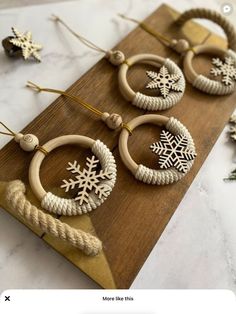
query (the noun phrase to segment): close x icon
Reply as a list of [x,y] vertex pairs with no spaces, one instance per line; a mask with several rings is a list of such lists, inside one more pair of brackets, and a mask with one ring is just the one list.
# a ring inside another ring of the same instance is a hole
[[11,300],[10,301],[10,296],[5,296],[5,302],[10,302]]

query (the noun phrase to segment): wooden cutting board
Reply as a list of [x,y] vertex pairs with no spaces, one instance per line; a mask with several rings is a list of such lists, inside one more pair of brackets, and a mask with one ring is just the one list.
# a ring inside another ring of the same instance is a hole
[[[103,140],[113,152],[116,158],[118,169],[117,183],[109,199],[100,207],[91,214],[80,217],[61,217],[60,219],[75,227],[81,228],[95,234],[103,241],[104,251],[97,257],[86,257],[76,249],[35,229],[28,226],[35,233],[104,288],[128,288],[131,284],[153,248],[179,204],[222,130],[235,107],[235,94],[228,96],[211,96],[202,93],[187,84],[186,92],[180,103],[161,114],[178,118],[190,131],[195,141],[198,155],[191,171],[183,180],[170,186],[152,186],[136,181],[123,165],[120,159],[117,146],[118,140],[118,133],[110,130],[92,114],[83,109],[76,104],[61,97],[57,99],[41,114],[24,129],[21,133],[34,133],[40,140],[41,145],[51,139],[64,134],[79,134]],[[103,58],[87,73],[69,88],[69,92],[80,97],[94,105],[102,111],[115,112],[122,115],[126,122],[139,115],[145,113],[124,100],[119,92],[117,77],[117,69],[110,64]],[[179,14],[167,5],[163,5],[144,21],[157,30],[172,37],[181,38],[187,38],[192,44],[209,43],[214,43],[225,46],[224,40],[203,27],[193,22],[189,22],[181,29],[173,24]],[[11,141],[0,151],[0,205],[14,216],[19,219],[7,206],[4,196],[6,181],[21,179],[28,187],[27,195],[32,202],[39,206],[28,186],[28,169],[32,155],[21,151],[15,142]],[[63,147],[47,157],[43,164],[41,174],[42,182],[46,189],[58,193],[62,178],[66,175],[66,166],[69,161],[74,160],[83,161],[88,151],[73,147]],[[135,28],[116,48],[122,50],[127,57],[139,53],[152,53],[171,58],[180,65],[182,58],[161,44],[154,38],[139,28]],[[137,128],[129,140],[129,148],[137,163],[142,163],[150,167],[156,167],[156,157],[150,153],[148,148],[151,143],[157,140],[160,130],[150,124]],[[142,90],[146,80],[144,66],[138,66],[130,69],[128,78],[132,87],[136,90]],[[200,73],[209,74],[210,58],[197,57],[194,65]]]

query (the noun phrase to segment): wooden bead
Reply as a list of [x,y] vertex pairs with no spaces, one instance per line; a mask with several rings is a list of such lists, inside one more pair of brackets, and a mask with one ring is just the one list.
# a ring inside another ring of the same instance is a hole
[[170,44],[172,47],[176,45],[178,41],[176,39],[172,39],[171,42],[171,44]]
[[188,41],[184,39],[181,39],[177,41],[178,42],[174,44],[173,47],[178,53],[183,53],[187,51],[190,47],[190,46]]
[[109,113],[105,112],[104,112],[101,117],[102,121],[104,121],[105,122],[110,115]]
[[123,53],[123,52],[117,50],[115,51],[110,51],[107,53],[107,57],[110,63],[111,63],[116,66],[120,65],[121,64],[125,61],[125,57]]
[[14,136],[14,140],[18,143],[19,143],[21,139],[22,139],[24,135],[21,133],[19,133]]
[[122,117],[119,115],[114,113],[110,115],[109,115],[105,121],[104,121],[107,125],[109,128],[114,130],[120,127],[121,127],[121,126],[123,122]]
[[35,135],[31,134],[27,134],[20,138],[20,139],[19,143],[21,148],[25,151],[29,151],[29,152],[34,150],[37,145],[39,145],[39,141],[37,137]]

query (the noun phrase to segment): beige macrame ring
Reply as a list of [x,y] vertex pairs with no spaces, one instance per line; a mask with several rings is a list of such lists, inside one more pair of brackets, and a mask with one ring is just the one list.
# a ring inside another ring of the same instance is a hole
[[224,85],[222,82],[214,80],[208,78],[203,75],[196,73],[192,65],[192,63],[194,56],[199,54],[204,53],[222,58],[226,56],[230,56],[234,61],[236,67],[236,54],[231,50],[226,51],[217,46],[213,45],[198,45],[193,48],[193,51],[189,50],[186,54],[184,58],[184,71],[186,78],[192,85],[200,90],[209,94],[218,95],[225,95],[234,92],[236,85],[235,83],[229,86]]
[[100,240],[94,236],[79,229],[73,228],[50,215],[43,212],[43,211],[32,204],[27,199],[25,195],[26,190],[25,186],[22,181],[16,180],[8,183],[6,190],[6,199],[9,207],[13,209],[19,216],[28,222],[32,225],[35,226],[44,232],[62,240],[68,243],[73,246],[78,248],[83,251],[86,255],[93,256],[97,255],[102,249],[102,244]]
[[[128,150],[128,143],[129,133],[125,128],[121,132],[119,140],[119,150],[122,160],[125,165],[137,179],[145,183],[150,184],[163,185],[170,184],[176,182],[182,178],[185,174],[177,171],[176,169],[172,168],[165,170],[157,170],[151,169],[142,165],[143,164],[138,165],[132,158]],[[183,125],[176,119],[172,117],[170,118],[164,116],[152,114],[146,114],[138,117],[132,120],[127,124],[132,131],[137,127],[143,124],[149,123],[154,124],[160,126],[164,126],[172,133],[176,135],[178,134],[185,135],[188,140],[188,145],[191,150],[195,152],[195,146],[192,138],[189,132],[184,125]],[[188,162],[189,167],[188,172],[193,164],[193,160]]]
[[[182,97],[184,93],[185,87],[185,80],[182,72],[178,66],[174,62],[169,59],[166,59],[156,55],[150,54],[139,54],[131,57],[127,59],[125,63],[120,66],[118,77],[120,90],[125,99],[129,100],[134,105],[142,109],[152,111],[160,110],[164,110],[169,108],[175,105]],[[166,99],[161,96],[154,97],[145,95],[141,93],[133,91],[129,85],[127,79],[127,72],[130,66],[131,66],[137,63],[144,63],[153,65],[159,67],[165,65],[171,74],[178,74],[180,77],[178,83],[182,88],[182,92],[170,92]]]
[[40,168],[45,156],[40,150],[36,152],[31,162],[29,169],[29,181],[33,192],[40,202],[42,207],[48,211],[60,215],[80,215],[89,212],[102,204],[111,192],[115,184],[116,178],[116,166],[114,158],[112,154],[105,144],[98,140],[96,141],[88,137],[77,135],[65,135],[51,140],[42,146],[49,153],[56,148],[65,145],[77,145],[91,149],[93,153],[97,156],[101,164],[102,169],[107,169],[112,172],[112,178],[108,180],[104,180],[110,191],[106,197],[104,195],[100,200],[95,194],[91,192],[89,202],[85,204],[80,205],[74,200],[59,197],[50,192],[46,192],[41,184],[40,175]]
[[196,8],[185,11],[179,17],[176,22],[177,24],[182,25],[192,18],[202,18],[210,20],[221,26],[225,33],[227,37],[228,43],[228,47],[233,50],[236,51],[236,31],[232,23],[221,14],[219,12],[212,10],[204,8]]

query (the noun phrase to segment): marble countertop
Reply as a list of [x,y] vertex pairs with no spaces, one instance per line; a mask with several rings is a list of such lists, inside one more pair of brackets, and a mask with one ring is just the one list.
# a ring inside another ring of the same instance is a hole
[[[84,34],[103,47],[111,48],[136,26],[118,19],[115,14],[122,12],[142,20],[163,2],[158,0],[82,0],[71,2],[40,5],[0,11],[0,39],[10,34],[10,26],[16,26],[22,31],[30,29],[36,41],[43,43],[45,47],[42,54],[43,63],[39,64],[31,62],[27,63],[20,60],[9,60],[1,51],[0,56],[0,80],[1,84],[0,103],[0,118],[15,130],[20,130],[49,105],[57,96],[46,94],[35,95],[25,88],[25,81],[30,80],[48,86],[65,89],[96,63],[102,56],[89,50],[58,30],[49,18],[52,13],[61,15]],[[234,194],[236,190],[236,182],[227,183],[222,180],[236,166],[235,145],[229,141],[226,126],[201,169],[153,250],[133,283],[131,288],[228,288],[236,292],[236,209],[234,203]],[[0,292],[9,288],[97,288],[96,284],[7,213],[0,208]],[[196,6],[206,6],[205,0],[186,0],[178,1],[170,0],[165,2],[180,10]],[[219,10],[223,1],[207,0],[207,7]],[[231,21],[236,19],[236,0],[231,1],[235,11],[230,16]],[[1,148],[10,139],[6,137],[0,137]]]

